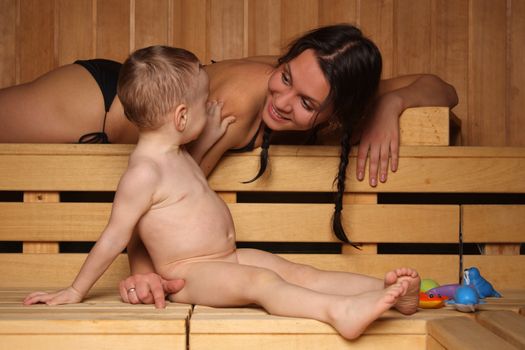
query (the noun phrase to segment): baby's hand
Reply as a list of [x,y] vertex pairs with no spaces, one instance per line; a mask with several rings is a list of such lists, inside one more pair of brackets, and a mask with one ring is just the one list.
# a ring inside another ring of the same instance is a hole
[[205,129],[199,138],[205,139],[207,143],[214,144],[218,140],[226,133],[228,126],[237,119],[233,116],[228,116],[221,120],[221,114],[223,106],[223,101],[208,101],[206,106],[207,108],[208,120]]
[[51,306],[54,305],[78,303],[82,301],[82,295],[72,287],[68,287],[68,288],[54,292],[50,293],[44,292],[36,292],[32,293],[25,298],[23,302],[24,305],[30,305],[38,303],[44,303]]

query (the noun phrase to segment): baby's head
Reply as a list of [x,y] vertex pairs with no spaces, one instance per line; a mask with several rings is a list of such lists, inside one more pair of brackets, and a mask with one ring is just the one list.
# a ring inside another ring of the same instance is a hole
[[[204,101],[207,97],[207,85],[202,87],[200,75],[205,73],[201,70],[198,58],[192,53],[184,49],[158,45],[140,49],[132,53],[124,63],[120,71],[117,89],[117,93],[127,118],[140,129],[156,129],[166,123],[166,116],[182,104],[190,105],[193,101],[205,92]],[[207,76],[205,82],[207,84]]]

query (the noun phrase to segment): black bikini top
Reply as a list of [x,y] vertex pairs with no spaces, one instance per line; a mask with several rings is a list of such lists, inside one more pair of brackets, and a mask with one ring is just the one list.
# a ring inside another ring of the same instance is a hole
[[264,123],[261,123],[255,134],[249,142],[248,144],[243,147],[239,148],[235,148],[229,149],[229,152],[236,153],[240,153],[253,151],[255,147],[254,146],[260,130],[263,124]]

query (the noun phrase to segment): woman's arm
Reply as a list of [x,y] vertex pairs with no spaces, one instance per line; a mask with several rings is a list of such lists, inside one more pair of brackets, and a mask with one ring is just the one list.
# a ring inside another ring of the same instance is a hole
[[423,75],[408,75],[381,81],[375,101],[369,113],[367,124],[361,134],[357,160],[356,175],[359,180],[364,180],[365,169],[367,157],[369,158],[369,184],[376,187],[378,179],[382,182],[387,181],[388,166],[389,160],[391,170],[395,172],[398,168],[399,148],[399,117],[405,109],[413,107],[428,106],[445,106],[451,108],[458,104],[458,97],[454,87],[434,75],[427,74]]

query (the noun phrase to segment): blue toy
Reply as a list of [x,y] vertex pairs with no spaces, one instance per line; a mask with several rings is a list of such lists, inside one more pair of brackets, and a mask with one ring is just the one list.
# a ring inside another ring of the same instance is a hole
[[465,312],[473,312],[477,310],[478,305],[485,302],[479,300],[479,297],[475,289],[464,285],[457,288],[454,295],[454,299],[447,301],[447,305],[453,305],[458,311]]
[[488,297],[501,297],[501,294],[494,289],[490,282],[483,278],[480,273],[476,267],[472,267],[464,270],[463,277],[463,284],[471,287],[475,289],[478,295],[482,299]]

